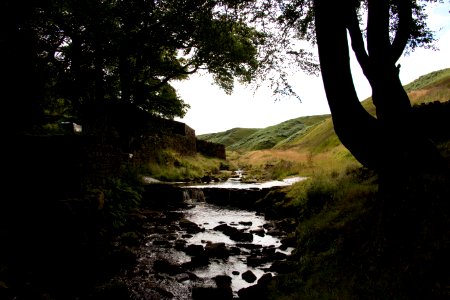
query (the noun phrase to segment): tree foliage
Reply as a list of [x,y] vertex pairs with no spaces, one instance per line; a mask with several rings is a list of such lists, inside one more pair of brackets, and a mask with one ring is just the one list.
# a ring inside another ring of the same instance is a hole
[[173,1],[134,0],[130,1],[100,0],[38,0],[21,3],[14,1],[1,2],[2,35],[0,56],[4,66],[2,72],[5,90],[3,94],[5,109],[10,118],[23,126],[45,122],[42,116],[58,112],[82,117],[83,108],[104,103],[124,103],[152,114],[170,118],[183,116],[189,107],[177,94],[170,82],[174,80],[183,80],[199,70],[206,70],[214,75],[216,83],[228,93],[232,91],[234,79],[249,83],[260,64],[257,58],[258,46],[264,42],[264,35],[239,19],[235,8],[245,5],[246,1],[217,1],[207,0]]

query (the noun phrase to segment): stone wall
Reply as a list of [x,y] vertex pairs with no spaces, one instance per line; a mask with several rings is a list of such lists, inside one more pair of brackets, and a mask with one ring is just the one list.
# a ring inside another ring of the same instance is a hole
[[194,155],[199,151],[205,155],[225,159],[225,151],[223,145],[203,142],[198,143],[193,129],[183,123],[174,121],[164,121],[165,133],[138,137],[131,140],[125,140],[112,137],[99,137],[80,134],[44,136],[19,136],[4,140],[3,149],[5,164],[6,186],[12,189],[20,189],[20,185],[25,181],[29,187],[28,192],[37,196],[40,191],[54,190],[56,195],[71,195],[79,192],[86,181],[96,185],[102,185],[110,178],[120,176],[124,164],[130,163],[136,166],[143,165],[155,159],[161,149],[170,148],[184,155]]
[[4,152],[6,161],[4,170],[11,184],[8,186],[12,189],[24,184],[28,187],[28,192],[37,197],[44,192],[53,191],[55,195],[71,196],[80,192],[82,187],[87,181],[100,186],[109,178],[120,175],[122,165],[128,157],[121,150],[110,142],[95,137],[73,135],[69,136],[63,135],[54,135],[52,136],[26,136],[12,137],[5,141]]
[[223,159],[225,160],[226,158],[226,154],[225,145],[206,141],[197,139],[196,141],[197,151],[207,156],[212,157]]

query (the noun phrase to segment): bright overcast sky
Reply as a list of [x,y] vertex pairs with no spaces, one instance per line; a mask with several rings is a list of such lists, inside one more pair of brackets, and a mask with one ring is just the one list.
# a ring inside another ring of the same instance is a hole
[[[276,101],[270,89],[261,88],[254,93],[253,89],[236,84],[233,94],[228,95],[213,83],[211,76],[195,74],[188,80],[172,83],[181,98],[191,106],[185,117],[177,120],[185,123],[196,131],[196,134],[215,133],[238,127],[247,128],[262,128],[278,124],[284,121],[298,117],[322,114],[328,114],[329,110],[324,91],[321,77],[307,76],[300,71],[294,78],[289,78],[301,100],[301,102],[294,98],[288,98]],[[450,67],[450,8],[448,4],[436,4],[432,6],[429,22],[430,29],[436,31],[439,40],[437,44],[439,51],[419,49],[397,61],[401,64],[400,77],[403,84],[407,84],[421,76],[430,72]],[[352,61],[352,71],[354,75],[354,83],[361,101],[371,96],[371,90],[356,62]]]

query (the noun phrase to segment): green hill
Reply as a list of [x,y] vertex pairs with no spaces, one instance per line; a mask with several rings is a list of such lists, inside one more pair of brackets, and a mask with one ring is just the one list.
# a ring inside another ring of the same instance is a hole
[[254,129],[236,128],[223,132],[209,134],[199,135],[198,138],[212,142],[225,144],[227,150],[242,151],[247,151],[269,149],[284,144],[293,139],[304,134],[311,127],[329,117],[329,115],[320,115],[316,116],[301,117],[289,120],[276,125],[260,129]]
[[219,143],[225,145],[227,148],[234,144],[243,140],[247,138],[256,132],[260,130],[255,128],[234,128],[223,132],[207,134],[199,135],[196,137],[199,139],[204,140],[215,143]]
[[[335,134],[333,128],[330,115],[319,115],[317,116],[307,116],[289,120],[276,125],[260,129],[254,129],[236,128],[223,132],[208,134],[199,136],[199,138],[209,141],[224,144],[229,151],[235,151],[244,152],[268,149],[280,150],[295,149],[302,149],[314,154],[331,150],[341,143]],[[450,67],[424,75],[404,86],[414,105],[436,101],[444,102],[450,99]],[[361,102],[364,108],[370,113],[375,115],[375,108],[370,97]]]

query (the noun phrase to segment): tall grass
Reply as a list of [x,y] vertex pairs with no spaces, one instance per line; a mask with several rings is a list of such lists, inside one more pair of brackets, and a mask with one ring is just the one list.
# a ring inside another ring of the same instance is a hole
[[142,174],[149,176],[162,181],[174,182],[179,181],[199,181],[206,176],[213,176],[218,178],[225,177],[228,173],[224,170],[229,168],[229,162],[219,159],[206,157],[200,154],[197,154],[193,156],[183,156],[172,150],[161,150],[158,154],[154,161],[153,161],[146,166],[142,172]]
[[359,168],[350,168],[345,171],[329,173],[324,172],[314,177],[296,184],[287,193],[285,206],[289,206],[299,211],[300,215],[296,232],[298,244],[291,258],[292,263],[296,265],[296,271],[278,276],[271,289],[269,299],[361,299],[359,293],[354,291],[362,288],[360,280],[354,280],[353,276],[362,275],[356,273],[348,267],[353,263],[348,259],[356,249],[348,249],[349,243],[356,241],[359,247],[358,235],[362,234],[360,229],[366,226],[359,227],[366,214],[367,209],[374,200],[377,192],[376,177],[367,170]]

